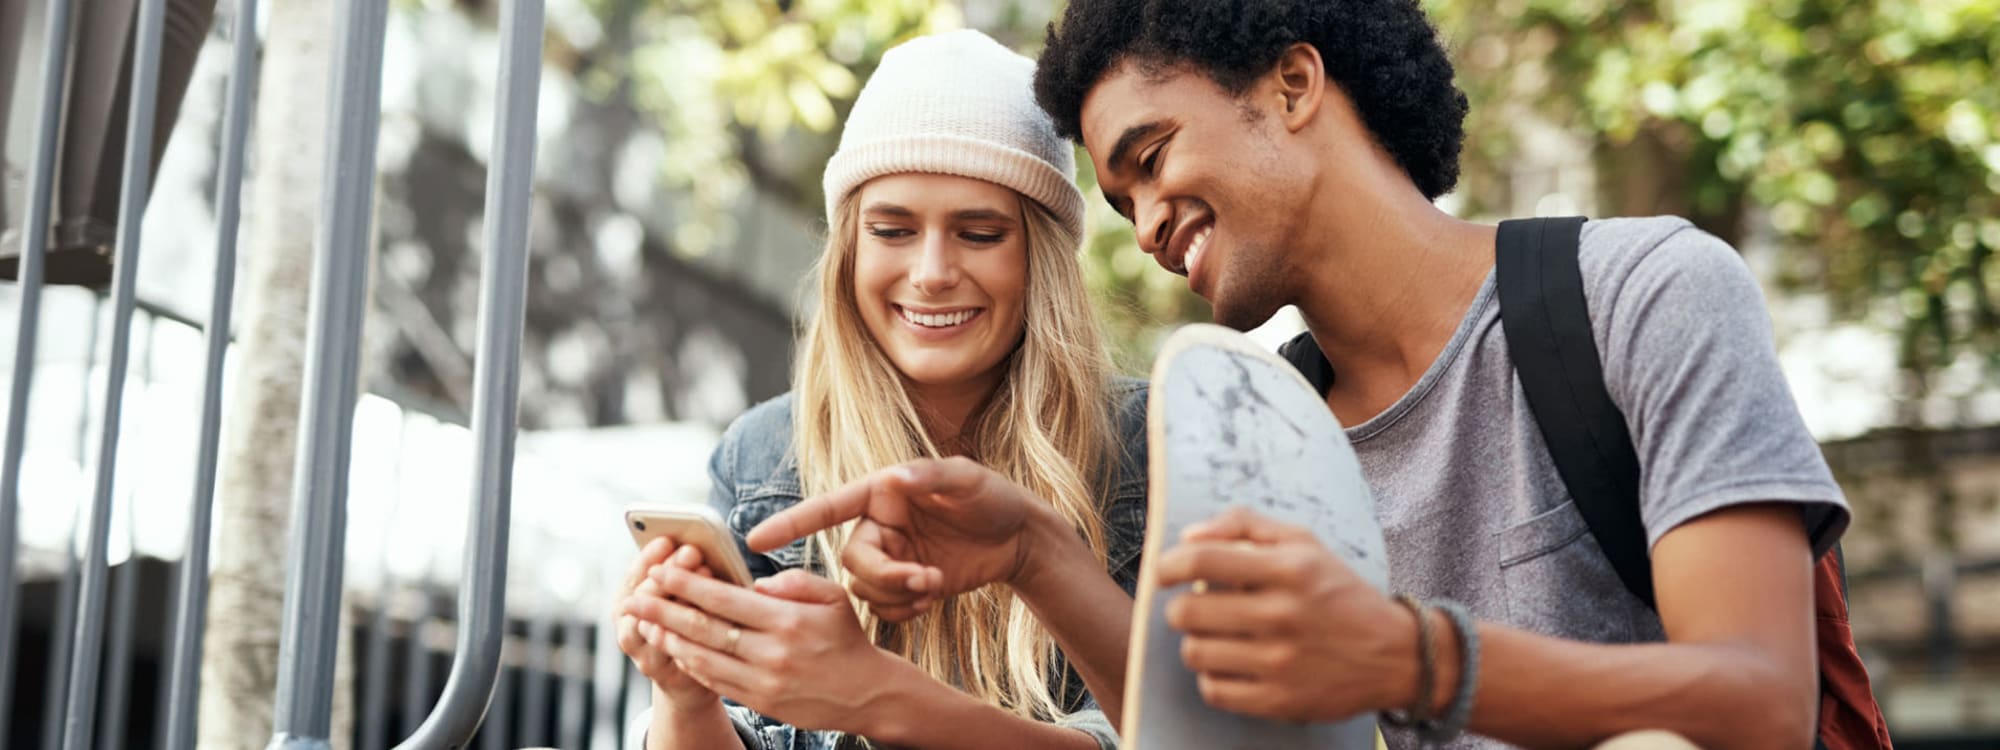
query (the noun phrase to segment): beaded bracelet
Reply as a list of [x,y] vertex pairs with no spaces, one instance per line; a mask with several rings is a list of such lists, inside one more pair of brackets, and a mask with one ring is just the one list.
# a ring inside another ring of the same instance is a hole
[[1426,744],[1443,744],[1457,738],[1469,725],[1477,683],[1480,658],[1480,645],[1475,622],[1466,609],[1456,602],[1441,599],[1434,606],[1446,614],[1459,639],[1461,660],[1458,683],[1451,702],[1440,719],[1420,723],[1416,729]]
[[1419,658],[1416,697],[1409,708],[1402,712],[1388,711],[1383,712],[1383,720],[1390,725],[1402,727],[1421,726],[1431,722],[1430,712],[1436,683],[1436,650],[1435,639],[1427,608],[1412,595],[1406,593],[1396,595],[1395,601],[1409,609],[1415,615],[1418,625],[1418,640],[1417,647]]

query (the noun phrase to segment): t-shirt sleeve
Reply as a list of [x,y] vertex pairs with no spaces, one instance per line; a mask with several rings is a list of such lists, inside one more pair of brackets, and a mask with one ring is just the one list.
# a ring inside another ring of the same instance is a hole
[[1592,236],[1585,236],[1584,271],[1600,266],[1589,293],[1608,388],[1626,418],[1641,465],[1641,508],[1649,546],[1680,524],[1712,511],[1739,504],[1770,502],[1796,503],[1815,556],[1831,548],[1849,523],[1849,510],[1817,444],[1808,431],[1779,365],[1770,321],[1758,283],[1736,252],[1719,239],[1683,223],[1654,242],[1625,225],[1597,228],[1594,258]]

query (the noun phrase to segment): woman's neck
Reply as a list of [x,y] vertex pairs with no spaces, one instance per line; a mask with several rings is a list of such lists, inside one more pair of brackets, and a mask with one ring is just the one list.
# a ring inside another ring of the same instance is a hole
[[997,389],[998,378],[996,373],[953,384],[931,384],[907,383],[908,390],[925,431],[939,451],[948,456],[968,453],[967,432]]

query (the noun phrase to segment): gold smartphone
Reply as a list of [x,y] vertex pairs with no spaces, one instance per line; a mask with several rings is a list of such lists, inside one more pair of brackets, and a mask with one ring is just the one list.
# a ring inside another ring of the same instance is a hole
[[636,544],[642,548],[654,539],[662,536],[669,537],[677,544],[695,546],[701,550],[704,562],[719,580],[748,587],[752,579],[746,563],[733,536],[718,513],[705,505],[674,504],[637,506],[629,507],[625,513],[626,524]]

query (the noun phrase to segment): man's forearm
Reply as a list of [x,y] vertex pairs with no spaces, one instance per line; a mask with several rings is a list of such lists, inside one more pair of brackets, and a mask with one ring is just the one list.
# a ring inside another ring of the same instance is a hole
[[[1537,747],[1584,747],[1634,729],[1666,729],[1708,749],[1805,747],[1810,744],[1812,715],[1811,676],[1782,675],[1774,660],[1746,645],[1673,643],[1604,645],[1558,639],[1484,622],[1479,627],[1481,657],[1471,731],[1514,744]],[[1455,636],[1442,638],[1434,716],[1443,711],[1459,681],[1460,651]],[[1433,611],[1435,633],[1451,633],[1443,616]]]
[[1059,520],[1034,522],[1028,532],[1036,535],[1030,567],[1012,588],[1051,634],[1114,727],[1120,723],[1133,606],[1131,597],[1103,570],[1102,565],[1073,531]]

